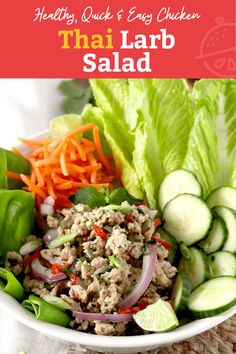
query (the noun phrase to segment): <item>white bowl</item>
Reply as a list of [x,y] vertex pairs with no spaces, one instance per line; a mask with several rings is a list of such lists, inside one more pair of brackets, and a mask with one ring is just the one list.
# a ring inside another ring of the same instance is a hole
[[[158,333],[144,335],[115,337],[113,336],[99,336],[70,329],[47,323],[37,320],[33,314],[25,309],[12,297],[0,291],[0,308],[2,308],[20,322],[48,336],[64,342],[70,343],[81,349],[88,350],[103,352],[135,353],[153,349],[158,347],[165,346],[182,341],[206,331],[223,322],[235,314],[236,314],[236,306],[219,316],[198,320],[196,320],[177,328],[171,332],[158,334]],[[33,137],[32,139],[41,138],[48,132],[43,132]],[[21,146],[19,148],[24,152]]]

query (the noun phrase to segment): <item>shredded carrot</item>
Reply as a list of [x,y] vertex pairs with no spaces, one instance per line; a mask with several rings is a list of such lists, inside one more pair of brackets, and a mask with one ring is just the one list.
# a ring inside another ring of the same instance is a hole
[[56,186],[57,190],[64,190],[71,189],[73,187],[73,183],[72,181],[68,181],[63,183]]
[[48,196],[38,187],[26,176],[22,174],[21,173],[21,178],[24,183],[28,186],[30,191],[34,193],[32,194],[38,195],[45,199]]
[[42,154],[44,150],[43,147],[39,147],[37,148],[31,152],[31,153],[27,156],[31,158],[32,157],[40,156],[39,155],[41,152]]
[[121,175],[121,169],[120,164],[118,160],[119,159],[114,159],[115,167],[115,172],[116,178],[120,185],[121,186],[122,186]]
[[20,173],[10,172],[12,171],[6,171],[5,173],[5,177],[6,176],[11,179],[19,181],[22,181]]
[[66,158],[66,150],[68,145],[67,142],[66,142],[63,148],[60,158],[60,163],[62,171],[62,173],[64,176],[68,176],[69,174],[67,167]]
[[99,158],[108,171],[112,174],[113,173],[113,169],[109,162],[106,158],[103,152],[101,142],[99,133],[99,129],[98,127],[94,127],[93,130],[93,134],[96,150],[97,153]]
[[26,139],[19,138],[18,140],[22,143],[26,145],[33,146],[31,147],[40,146],[42,145],[42,141],[38,140],[34,140]]
[[76,148],[82,161],[86,161],[86,156],[82,147],[79,141],[74,138],[71,138],[70,141]]
[[[46,137],[40,140],[36,140],[20,139],[20,141],[30,147],[30,152],[25,157],[31,165],[31,175],[29,176],[8,171],[5,173],[8,177],[13,179],[22,180],[25,185],[23,189],[32,193],[35,195],[36,205],[39,208],[43,201],[48,196],[52,196],[55,200],[55,204],[56,210],[73,206],[69,197],[74,195],[77,190],[86,186],[91,186],[97,189],[104,187],[112,188],[111,184],[115,177],[115,173],[113,167],[114,162],[111,155],[106,155],[103,150],[100,138],[99,129],[91,123],[80,126],[63,136],[56,139]],[[80,134],[90,130],[93,132],[93,139],[82,138]],[[16,148],[12,149],[21,156],[20,152]],[[116,172],[117,175],[117,168],[115,168]]]
[[49,176],[46,180],[48,195],[54,198],[55,199],[56,197],[53,186],[52,181],[50,177]]
[[23,158],[25,157],[23,155],[16,147],[12,147],[12,152],[13,152],[17,155]]

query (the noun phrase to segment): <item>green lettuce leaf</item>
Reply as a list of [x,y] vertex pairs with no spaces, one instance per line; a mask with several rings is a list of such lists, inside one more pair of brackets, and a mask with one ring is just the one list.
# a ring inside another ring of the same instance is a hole
[[215,188],[221,185],[225,185],[229,184],[236,185],[236,165],[235,161],[236,143],[236,110],[235,106],[236,94],[236,82],[232,80],[208,79],[202,79],[195,84],[192,93],[194,108],[194,125],[190,135],[188,148],[183,167],[195,173],[199,181],[203,187],[204,196],[206,196]]
[[[143,101],[138,110],[138,117],[136,127],[134,130],[135,134],[135,148],[133,154],[133,163],[146,194],[150,206],[156,208],[156,200],[158,188],[165,174],[181,166],[183,162],[187,148],[189,133],[193,123],[192,104],[189,94],[189,89],[185,80],[175,79],[177,80],[165,79],[145,79],[139,81],[139,96]],[[137,98],[137,90],[133,93]],[[135,123],[134,115],[131,122]],[[131,83],[135,80],[128,80]],[[137,89],[137,82],[135,84]]]
[[120,165],[122,173],[121,178],[124,185],[130,194],[138,198],[143,199],[143,193],[136,173],[134,168],[132,164],[132,154],[134,147],[134,136],[129,132],[129,128],[124,121],[120,119],[118,115],[109,113],[110,112],[105,113],[101,108],[90,105],[86,105],[84,110],[82,114],[84,122],[92,122],[97,125],[104,134],[106,140],[110,148],[115,159],[117,159]]
[[126,110],[129,105],[128,85],[126,79],[90,79],[90,83],[97,106],[101,108],[105,114],[111,115],[113,116],[115,114],[119,120],[125,121]]
[[144,192],[151,207],[155,208],[158,189],[165,175],[176,168],[185,168],[195,173],[203,187],[205,197],[215,187],[224,184],[230,184],[236,187],[236,125],[235,121],[236,81],[227,79],[203,79],[196,82],[191,92],[186,80],[180,79],[117,79],[113,80],[93,79],[91,83],[97,107],[87,106],[85,113],[86,119],[91,120],[101,128],[108,143],[114,155],[119,161],[123,170],[122,179],[125,186],[131,194],[140,197],[134,187]]

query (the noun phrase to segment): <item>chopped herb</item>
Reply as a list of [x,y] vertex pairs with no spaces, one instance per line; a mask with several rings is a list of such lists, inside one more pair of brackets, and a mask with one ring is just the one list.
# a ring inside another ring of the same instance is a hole
[[125,212],[132,210],[134,210],[134,207],[129,205],[115,205],[111,204],[113,205],[108,205],[101,208],[106,211],[111,210]]
[[63,220],[62,219],[59,223],[59,226],[63,229],[67,228],[66,227],[66,222]]
[[63,113],[67,114],[68,113],[72,113],[81,114],[82,111],[86,103],[92,102],[93,101],[93,97],[91,88],[85,80],[79,80],[73,79],[75,80],[67,80],[62,82],[59,87],[60,92],[65,96],[61,106]]
[[49,289],[47,290],[51,290],[52,289],[54,285],[49,283],[44,283],[44,288]]
[[146,243],[151,244],[156,244],[156,241],[152,239],[153,240],[151,240]]
[[110,192],[108,188],[106,187],[102,187],[104,188],[100,189],[100,193],[101,193],[105,196],[106,204],[109,204],[110,198]]
[[103,194],[94,188],[92,187],[84,187],[77,191],[76,194],[73,196],[72,201],[76,204],[84,204],[90,207],[90,208],[94,208],[104,206],[106,205],[106,200],[104,194]]
[[110,193],[109,189],[106,187],[104,187],[98,191],[94,188],[89,186],[90,187],[84,187],[77,191],[75,195],[70,198],[74,204],[83,204],[87,205],[91,208],[103,207],[107,206],[107,209],[103,210],[108,210],[117,207],[112,210],[119,210],[124,211],[133,210],[133,207],[125,207],[120,205],[126,201],[131,205],[136,204],[142,200],[136,198],[129,194],[127,190],[123,188],[119,188],[115,189]]
[[126,201],[131,205],[136,204],[143,201],[143,200],[135,198],[134,196],[130,195],[126,189],[124,188],[118,188],[116,189],[115,189],[111,192],[110,197],[109,204],[120,205],[124,202]]
[[121,266],[121,262],[117,257],[113,256],[108,256],[108,258],[111,264],[112,264],[117,268],[119,269]]

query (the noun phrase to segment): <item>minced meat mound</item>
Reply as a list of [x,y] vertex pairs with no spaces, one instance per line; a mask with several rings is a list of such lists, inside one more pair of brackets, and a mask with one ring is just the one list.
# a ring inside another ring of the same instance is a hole
[[[154,219],[156,214],[145,205],[135,206],[129,209],[129,203],[122,203],[125,211],[117,211],[101,208],[91,209],[87,206],[79,204],[70,209],[65,209],[51,217],[46,218],[49,228],[56,228],[60,237],[67,234],[76,233],[76,237],[71,241],[58,248],[50,249],[44,244],[40,250],[40,262],[44,265],[50,267],[57,266],[68,275],[68,279],[50,284],[34,279],[30,271],[30,265],[26,266],[22,269],[16,266],[17,259],[23,259],[18,254],[8,255],[15,260],[13,267],[7,259],[7,267],[18,275],[20,271],[24,272],[24,286],[26,290],[39,296],[50,294],[61,298],[72,306],[72,310],[97,313],[119,313],[121,300],[127,296],[136,284],[141,274],[143,257],[147,251],[147,245],[153,242],[152,237],[155,233]],[[164,248],[162,244],[156,242],[157,254],[156,265],[151,284],[136,305],[140,303],[151,304],[155,302],[161,297],[168,301],[173,279],[176,274],[176,269],[167,261],[168,249]],[[91,322],[75,318],[70,324],[73,329],[103,335],[118,335],[142,333],[133,322],[129,323]]]

